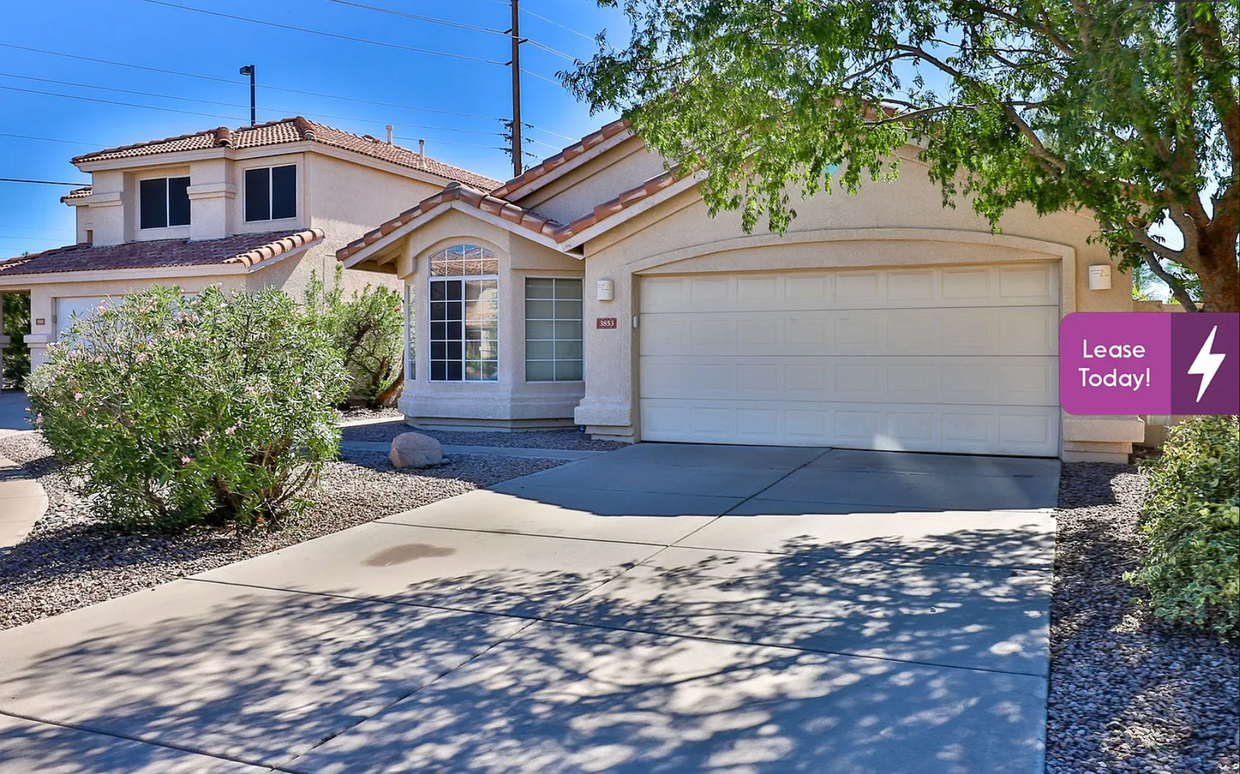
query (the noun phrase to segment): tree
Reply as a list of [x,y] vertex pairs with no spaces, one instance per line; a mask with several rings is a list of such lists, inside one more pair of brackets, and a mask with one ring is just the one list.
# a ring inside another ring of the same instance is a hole
[[0,302],[3,306],[0,315],[3,320],[3,329],[0,334],[9,336],[10,341],[3,353],[3,362],[0,366],[0,382],[7,380],[11,386],[21,388],[30,371],[29,349],[23,338],[30,330],[30,298],[28,294],[7,293],[0,295]]
[[354,380],[349,398],[359,400],[373,408],[390,405],[395,402],[403,385],[404,345],[404,321],[401,293],[385,287],[367,285],[346,299],[342,288],[343,268],[337,264],[332,287],[329,291],[316,275],[312,275],[306,291],[305,307],[311,319],[328,337],[340,354],[345,367]]
[[[1181,278],[1188,274],[1199,283],[1204,309],[1240,312],[1237,236],[1240,225],[1240,114],[1237,97],[1237,3],[1144,3],[1115,0],[624,0],[633,35],[626,48],[613,48],[601,37],[601,51],[564,78],[593,108],[625,111],[644,140],[683,170],[704,169],[703,195],[712,212],[739,208],[747,230],[765,213],[772,231],[784,231],[793,216],[789,189],[807,196],[832,189],[831,171],[843,164],[838,182],[851,194],[863,183],[899,173],[894,150],[914,142],[948,205],[962,195],[995,226],[1004,211],[1024,201],[1041,213],[1085,207],[1098,219],[1100,238],[1126,269],[1143,264],[1169,284],[1175,297],[1189,309],[1198,308]],[[1178,228],[1184,245],[1176,248],[1150,230],[1161,223]]]

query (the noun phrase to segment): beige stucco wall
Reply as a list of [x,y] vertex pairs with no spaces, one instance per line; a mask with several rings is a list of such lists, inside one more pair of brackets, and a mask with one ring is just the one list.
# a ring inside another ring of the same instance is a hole
[[[399,407],[411,423],[420,426],[475,425],[520,428],[571,424],[573,411],[585,391],[583,382],[525,382],[524,290],[526,277],[582,277],[585,269],[579,260],[512,234],[508,231],[459,212],[449,211],[411,233],[403,247],[410,258],[401,261],[401,278],[413,293],[415,368],[414,378],[406,381]],[[439,250],[462,243],[485,245],[500,255],[500,272],[498,277],[499,351],[498,380],[493,382],[432,382],[429,377],[429,345],[425,336],[417,337],[417,331],[429,331],[429,258]]]
[[[954,209],[943,209],[939,188],[930,182],[923,164],[907,158],[897,181],[866,183],[856,197],[841,193],[794,203],[798,216],[784,236],[774,235],[760,227],[745,235],[738,213],[723,213],[712,219],[694,190],[687,191],[586,243],[586,287],[593,288],[596,280],[611,279],[615,284],[615,301],[599,302],[586,292],[585,320],[614,316],[622,323],[616,331],[586,326],[586,394],[574,417],[597,435],[641,440],[636,401],[636,339],[631,321],[638,311],[638,276],[651,273],[726,272],[842,266],[870,266],[1060,260],[1066,273],[1062,311],[1128,311],[1131,307],[1131,286],[1117,270],[1111,291],[1088,291],[1086,266],[1103,263],[1114,265],[1103,246],[1086,242],[1098,229],[1092,217],[1065,211],[1040,218],[1030,207],[1019,207],[1002,218],[1000,236],[991,236],[990,225],[963,202]],[[1077,439],[1065,431],[1065,459],[1119,459],[1117,444],[1129,443],[1137,418],[1108,423],[1116,438]]]
[[665,167],[661,157],[647,149],[640,139],[632,136],[612,149],[569,171],[557,179],[526,194],[520,191],[512,198],[514,202],[566,224],[576,217],[586,214],[595,206],[662,173]]

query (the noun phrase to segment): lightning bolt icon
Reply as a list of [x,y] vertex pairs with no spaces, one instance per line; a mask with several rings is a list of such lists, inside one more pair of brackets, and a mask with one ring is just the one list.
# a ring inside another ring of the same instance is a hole
[[1226,357],[1224,353],[1213,353],[1212,348],[1217,331],[1217,324],[1211,331],[1188,370],[1189,374],[1198,375],[1202,377],[1196,401],[1200,401]]

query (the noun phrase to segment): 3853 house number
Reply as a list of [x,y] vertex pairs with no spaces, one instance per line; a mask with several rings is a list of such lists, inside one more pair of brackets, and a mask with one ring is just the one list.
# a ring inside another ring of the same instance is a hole
[[596,318],[597,329],[617,329],[617,318],[612,317],[610,318]]

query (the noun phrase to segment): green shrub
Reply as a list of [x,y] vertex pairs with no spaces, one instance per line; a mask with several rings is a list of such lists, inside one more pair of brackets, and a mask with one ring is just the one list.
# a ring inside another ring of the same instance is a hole
[[1167,620],[1201,626],[1231,637],[1240,633],[1240,431],[1237,417],[1199,416],[1170,429],[1162,455],[1143,464],[1149,475],[1149,492],[1140,517],[1148,552],[1141,567],[1125,578],[1148,589],[1154,613]]
[[312,276],[306,292],[305,307],[317,326],[324,331],[338,351],[352,379],[348,399],[375,408],[394,403],[403,383],[404,342],[402,301],[400,293],[385,287],[367,285],[346,300],[341,285],[343,267],[337,266],[332,289],[327,290],[317,276]]
[[0,302],[2,306],[3,328],[0,333],[9,337],[10,341],[3,353],[3,361],[0,366],[3,373],[0,379],[0,388],[21,388],[30,370],[29,350],[23,339],[30,330],[30,298],[28,294],[7,293],[0,295]]
[[347,391],[348,379],[333,348],[293,300],[278,290],[227,294],[215,287],[188,298],[175,289],[153,288],[118,302],[110,301],[72,324],[62,344],[49,348],[49,359],[29,380],[30,402],[47,442],[75,476],[100,517],[129,528],[175,529],[197,524],[249,526],[274,522],[305,507],[304,496],[338,448],[334,406]]

